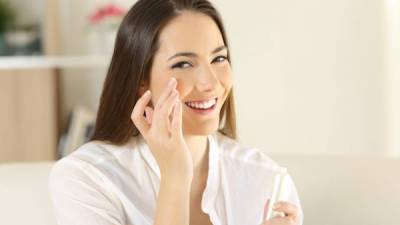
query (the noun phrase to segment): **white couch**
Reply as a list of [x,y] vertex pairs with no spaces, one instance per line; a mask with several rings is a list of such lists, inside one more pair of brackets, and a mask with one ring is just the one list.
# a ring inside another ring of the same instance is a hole
[[[357,157],[301,155],[271,155],[271,157],[289,170],[297,186],[305,214],[305,225],[400,225],[400,181],[399,177],[400,167],[400,159],[369,157]],[[50,169],[54,162],[44,162],[40,163],[26,163],[0,164],[0,225],[56,225],[47,189],[47,179]]]
[[282,165],[288,167],[288,171],[292,174],[300,196],[305,216],[304,225],[400,225],[400,158],[370,157],[328,156],[274,155],[273,158]]
[[56,225],[55,219],[52,208],[49,195],[48,194],[47,179],[50,170],[54,162],[42,162],[38,163],[22,163],[0,164],[0,225]]

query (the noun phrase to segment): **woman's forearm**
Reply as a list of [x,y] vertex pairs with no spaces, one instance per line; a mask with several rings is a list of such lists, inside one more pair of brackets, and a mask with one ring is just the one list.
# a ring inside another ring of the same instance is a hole
[[174,182],[168,181],[164,181],[161,178],[160,188],[157,200],[157,205],[155,218],[154,225],[189,225],[190,213],[190,190],[191,182],[186,181]]

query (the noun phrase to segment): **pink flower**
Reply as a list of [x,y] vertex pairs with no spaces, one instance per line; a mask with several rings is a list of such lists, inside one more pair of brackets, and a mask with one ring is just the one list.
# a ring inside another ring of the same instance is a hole
[[122,17],[126,14],[126,10],[122,8],[118,7],[113,4],[110,4],[100,7],[89,16],[89,20],[91,24],[98,24],[108,18],[117,18]]

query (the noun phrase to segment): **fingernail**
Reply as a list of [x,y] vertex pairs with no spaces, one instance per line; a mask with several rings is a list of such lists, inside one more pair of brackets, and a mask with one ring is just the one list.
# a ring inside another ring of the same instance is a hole
[[171,78],[171,80],[170,80],[168,85],[171,86],[174,84],[175,84],[176,80],[175,78]]
[[142,95],[145,96],[146,96],[150,94],[150,90],[148,90]]
[[282,204],[276,203],[273,207],[274,210],[278,209],[281,205]]

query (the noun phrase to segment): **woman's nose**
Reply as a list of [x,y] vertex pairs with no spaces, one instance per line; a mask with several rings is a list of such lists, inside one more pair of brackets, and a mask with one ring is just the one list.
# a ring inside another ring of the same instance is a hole
[[218,87],[219,83],[218,77],[215,71],[211,70],[213,69],[209,67],[211,66],[203,66],[199,71],[198,79],[196,85],[198,90],[203,92],[215,90]]

